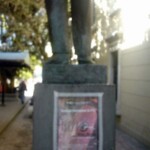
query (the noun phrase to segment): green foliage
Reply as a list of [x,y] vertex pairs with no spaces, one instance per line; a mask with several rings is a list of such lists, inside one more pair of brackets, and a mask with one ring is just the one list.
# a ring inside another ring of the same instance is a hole
[[[92,41],[94,41],[94,44],[92,48],[92,60],[93,58],[95,62],[98,62],[101,56],[102,56],[106,53],[108,48],[107,49],[107,45],[106,40],[105,40],[108,35],[109,23],[109,12],[105,10],[104,9],[102,3],[103,2],[98,2],[100,3],[95,3],[94,8],[94,19],[93,23],[94,21],[92,28],[93,32],[92,37]],[[96,56],[98,55],[99,57]]]
[[[47,17],[44,4],[44,0],[0,0],[1,5],[0,6],[0,14],[2,14],[5,16],[5,20],[7,25],[7,33],[4,38],[12,37],[13,44],[10,49],[11,51],[28,50],[29,50],[31,58],[31,62],[33,62],[33,66],[40,61],[47,59],[47,55],[44,50],[46,44],[49,39],[48,34],[47,21]],[[109,26],[109,14],[108,10],[114,5],[115,0],[101,0],[103,1],[99,1],[99,6],[95,5],[94,9],[95,12],[93,30],[93,34],[92,38],[94,39],[96,44],[95,45],[92,50],[93,50],[93,56],[95,60],[96,58],[96,53],[102,54],[106,52],[107,50],[107,45],[105,41],[106,36],[108,35],[108,31],[111,26],[110,24]],[[105,2],[108,8],[106,11],[102,4]],[[68,6],[69,17],[70,15],[71,9],[70,4]],[[70,3],[70,0],[67,2]]]
[[28,50],[29,50],[30,54],[36,56],[37,60],[46,59],[47,56],[44,50],[45,44],[47,43],[48,39],[48,31],[46,27],[47,25],[47,18],[46,13],[44,9],[44,1],[42,0],[33,0],[35,1],[29,0],[0,0],[1,3],[0,8],[0,14],[3,14],[8,25],[6,37],[11,37],[13,42],[13,44],[10,49],[12,51],[17,50],[15,51],[23,50],[21,51]]
[[16,75],[16,77],[22,79],[26,80],[32,77],[32,73],[29,69],[25,68],[24,68],[17,70]]

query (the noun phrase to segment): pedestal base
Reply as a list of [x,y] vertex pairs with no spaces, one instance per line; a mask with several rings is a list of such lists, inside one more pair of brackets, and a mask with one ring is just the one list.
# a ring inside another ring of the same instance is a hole
[[[57,104],[54,95],[55,92],[60,93],[83,93],[89,95],[89,93],[99,93],[103,94],[101,106],[102,110],[100,116],[99,114],[97,120],[101,120],[102,121],[98,123],[99,129],[101,128],[103,133],[102,134],[102,140],[98,135],[98,139],[103,141],[102,142],[104,143],[97,143],[99,144],[97,148],[95,149],[90,149],[93,150],[115,150],[115,90],[114,86],[103,85],[99,84],[37,84],[35,88],[34,99],[34,128],[33,143],[33,150],[57,150],[56,145],[58,142],[58,138],[55,137],[58,136],[59,132],[57,129],[58,124],[55,124],[56,119],[55,116],[58,112],[59,111],[55,109],[55,105],[59,105]],[[69,111],[65,109],[61,111],[63,112],[67,112]],[[78,101],[78,96],[77,99]],[[99,108],[101,107],[96,107]]]
[[107,74],[106,76],[107,71],[106,70],[106,66],[90,64],[71,65],[66,65],[54,64],[44,64],[43,71],[43,83],[49,83],[60,84],[58,83],[65,84],[70,84],[87,83],[101,83],[105,84],[107,80]]

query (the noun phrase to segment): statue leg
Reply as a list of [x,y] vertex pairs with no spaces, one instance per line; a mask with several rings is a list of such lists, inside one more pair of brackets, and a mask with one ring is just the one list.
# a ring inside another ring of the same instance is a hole
[[72,13],[72,24],[73,40],[76,53],[78,56],[78,62],[81,63],[92,63],[90,56],[91,52],[91,34],[92,16],[92,0],[73,0],[71,1]]
[[49,63],[62,64],[69,63],[70,57],[70,51],[68,35],[68,25],[67,8],[67,4],[66,0],[45,0],[46,8],[48,17],[49,29],[50,38],[52,45],[53,56],[52,57],[48,62]]

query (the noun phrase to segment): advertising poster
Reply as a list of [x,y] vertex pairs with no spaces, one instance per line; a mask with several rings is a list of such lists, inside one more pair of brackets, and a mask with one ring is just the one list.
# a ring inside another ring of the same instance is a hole
[[102,93],[61,93],[55,92],[55,101],[54,124],[55,128],[54,137],[54,144],[55,150],[102,150],[102,119]]

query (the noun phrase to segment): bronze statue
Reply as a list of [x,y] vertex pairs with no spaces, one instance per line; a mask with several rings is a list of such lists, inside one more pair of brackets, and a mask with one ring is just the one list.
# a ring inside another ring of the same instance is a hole
[[[66,64],[70,62],[71,53],[71,49],[69,44],[68,29],[68,17],[67,8],[68,0],[45,0],[47,13],[48,14],[49,30],[50,36],[52,43],[52,47],[53,55],[51,59],[50,58],[49,63],[60,64]],[[90,60],[91,46],[91,31],[92,11],[92,1],[94,0],[70,0],[71,4],[72,27],[73,43],[74,43],[75,51],[78,56],[78,62],[81,64],[92,63],[91,58]]]

